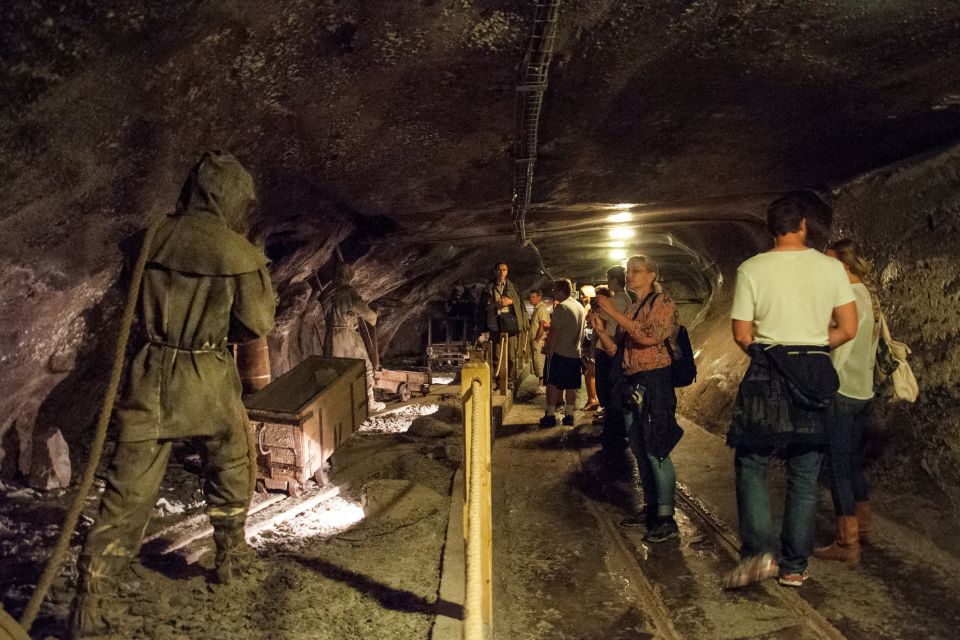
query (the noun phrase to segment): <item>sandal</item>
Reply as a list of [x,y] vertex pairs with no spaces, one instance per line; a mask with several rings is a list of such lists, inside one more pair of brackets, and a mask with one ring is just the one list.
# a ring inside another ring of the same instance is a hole
[[744,587],[767,578],[777,577],[779,570],[777,562],[772,553],[765,553],[743,559],[735,568],[723,575],[722,584],[724,589],[735,589]]
[[582,407],[581,411],[595,411],[600,408],[599,403],[595,402],[589,402],[583,407]]

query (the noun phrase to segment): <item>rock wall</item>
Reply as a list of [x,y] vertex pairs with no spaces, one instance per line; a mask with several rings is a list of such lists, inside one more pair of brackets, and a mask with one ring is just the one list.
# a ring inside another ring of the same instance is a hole
[[[260,201],[261,224],[282,312],[275,347],[274,373],[281,373],[322,342],[322,314],[315,304],[319,286],[311,275],[331,262],[336,241],[352,263],[373,251],[360,268],[361,293],[373,302],[394,292],[405,304],[381,304],[383,343],[429,292],[423,289],[436,269],[450,269],[451,259],[426,250],[373,247],[398,228],[382,216],[407,213],[414,236],[437,220],[414,214],[443,211],[456,203],[486,211],[494,200],[507,201],[510,165],[504,158],[512,128],[514,68],[521,52],[524,15],[472,1],[429,3],[283,0],[267,11],[258,3],[124,0],[109,3],[40,1],[0,6],[0,203],[0,304],[5,320],[0,339],[0,479],[24,478],[45,487],[59,446],[34,447],[34,440],[50,444],[61,431],[82,460],[109,366],[122,292],[115,286],[120,264],[119,242],[155,217],[171,210],[189,166],[204,148],[223,148],[236,154],[254,174]],[[429,229],[435,234],[471,227],[468,213]],[[474,267],[462,254],[455,268],[465,271]],[[461,81],[472,74],[482,74],[484,83]],[[486,170],[486,180],[463,178]],[[438,287],[456,277],[443,272]],[[420,291],[403,289],[411,281]]]
[[737,388],[747,365],[747,357],[732,340],[730,314],[736,270],[742,261],[771,246],[765,229],[757,225],[719,225],[717,231],[707,246],[708,255],[713,261],[718,274],[711,296],[695,320],[688,325],[695,352],[700,352],[697,358],[698,376],[694,384],[678,391],[678,411],[714,433],[725,434],[728,427]]

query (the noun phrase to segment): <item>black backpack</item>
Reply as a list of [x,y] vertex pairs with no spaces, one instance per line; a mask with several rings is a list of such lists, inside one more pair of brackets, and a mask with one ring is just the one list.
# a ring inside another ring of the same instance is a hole
[[[687,387],[695,381],[697,374],[697,370],[692,346],[687,329],[684,325],[679,325],[678,332],[676,339],[677,345],[677,352],[675,353],[668,339],[664,343],[666,348],[672,360],[670,367],[671,380],[674,387]],[[657,296],[653,296],[650,302],[651,308]]]
[[697,370],[692,346],[686,327],[680,324],[676,340],[677,344],[677,353],[675,353],[668,340],[664,343],[672,359],[670,367],[673,387],[684,387],[693,383],[697,375]]

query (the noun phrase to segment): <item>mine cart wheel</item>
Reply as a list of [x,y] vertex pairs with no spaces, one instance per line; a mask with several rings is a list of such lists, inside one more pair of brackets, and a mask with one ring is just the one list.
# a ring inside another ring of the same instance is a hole
[[406,383],[400,383],[397,389],[397,392],[403,402],[409,401],[411,397],[411,393],[409,388]]
[[255,489],[257,493],[267,493],[267,488],[265,483],[261,478],[256,481]]
[[421,396],[425,397],[429,395],[430,389],[430,385],[428,384],[422,384],[420,390]]
[[325,468],[322,466],[318,469],[314,472],[313,478],[319,488],[325,487],[329,482],[328,475]]

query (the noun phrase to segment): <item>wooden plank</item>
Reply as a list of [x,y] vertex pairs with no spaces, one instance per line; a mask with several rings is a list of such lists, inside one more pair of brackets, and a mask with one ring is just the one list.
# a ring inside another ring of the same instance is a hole
[[[151,548],[159,546],[154,552],[160,554],[167,554],[183,547],[200,538],[212,536],[213,530],[205,513],[201,513],[192,516],[181,522],[165,528],[145,538],[144,543],[145,551],[151,553]],[[248,517],[261,511],[285,499],[286,496],[278,494],[254,494],[248,512]]]
[[[248,517],[246,531],[248,537],[259,533],[295,517],[344,492],[350,487],[375,473],[402,455],[419,448],[420,444],[410,443],[395,447],[391,450],[380,452],[369,458],[342,470],[334,479],[335,484],[323,488],[312,487],[295,499],[279,494],[267,494],[272,498],[264,499]],[[197,563],[211,548],[212,526],[204,526],[183,530],[185,523],[167,530],[177,529],[183,531],[178,538],[168,543],[159,550],[159,554],[177,554],[188,564]]]
[[350,487],[350,483],[342,483],[342,484],[319,488],[304,493],[298,498],[289,498],[260,512],[254,517],[248,519],[246,526],[246,537],[249,538],[286,521],[292,519],[330,499],[346,492]]
[[273,411],[262,409],[248,409],[248,416],[252,422],[271,422],[299,426],[313,416],[313,411],[308,410],[304,412],[293,414],[280,411]]

